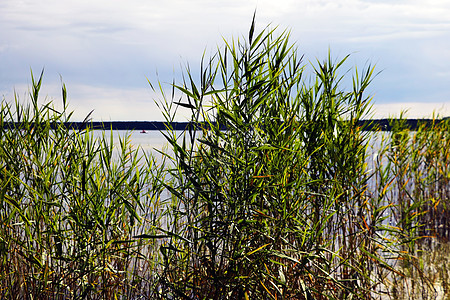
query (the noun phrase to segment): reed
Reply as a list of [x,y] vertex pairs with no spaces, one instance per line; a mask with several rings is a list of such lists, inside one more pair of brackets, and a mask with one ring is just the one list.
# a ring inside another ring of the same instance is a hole
[[435,115],[431,124],[421,123],[414,132],[407,125],[402,115],[399,119],[391,120],[392,131],[384,135],[381,145],[382,153],[377,159],[385,159],[384,163],[380,163],[378,171],[385,173],[385,177],[392,181],[390,188],[386,190],[384,196],[393,200],[392,222],[409,233],[411,237],[435,236],[444,239],[448,237],[447,223],[449,190],[448,186],[449,170],[449,157],[448,148],[449,138],[448,133],[449,125],[448,120],[439,120]]
[[158,172],[154,160],[132,148],[127,137],[121,139],[118,149],[114,148],[112,139],[104,135],[95,139],[91,130],[73,131],[63,126],[72,116],[67,111],[65,86],[62,87],[64,109],[59,113],[50,104],[38,105],[38,98],[43,73],[37,80],[32,75],[32,85],[29,104],[21,104],[17,97],[14,106],[2,101],[0,131],[0,212],[2,221],[0,225],[0,297],[4,299],[51,298],[61,299],[72,298],[101,299],[119,297],[131,298],[153,289],[154,278],[148,275],[153,274],[155,249],[152,240],[138,240],[133,237],[158,225],[159,214],[151,210],[159,200],[160,191],[152,183]]
[[[448,135],[449,125],[448,120],[441,120],[434,114],[431,124],[423,121],[416,130],[411,130],[407,125],[403,112],[400,118],[390,120],[391,131],[386,133],[379,133],[375,134],[381,139],[380,144],[376,146],[379,150],[374,168],[375,184],[373,189],[375,193],[371,197],[377,197],[381,207],[384,207],[384,223],[389,225],[393,233],[398,239],[400,250],[410,254],[398,266],[408,276],[401,276],[394,279],[396,289],[413,293],[411,297],[421,297],[426,298],[430,295],[434,295],[440,287],[430,284],[436,280],[434,275],[438,273],[446,288],[446,279],[448,275],[445,263],[434,266],[438,272],[430,272],[429,261],[424,265],[424,257],[428,257],[426,252],[434,251],[438,252],[442,243],[448,242],[448,201],[449,197],[448,186],[448,166],[449,162],[448,147],[449,139]],[[445,288],[440,293],[446,293]]]
[[179,136],[168,126],[165,136],[174,153],[169,157],[174,167],[168,171],[174,182],[165,185],[173,197],[173,209],[167,213],[172,221],[166,233],[171,233],[164,239],[161,283],[162,298],[199,299],[317,299],[372,298],[380,291],[385,291],[390,274],[397,272],[390,261],[401,259],[409,253],[399,251],[400,238],[392,235],[393,229],[383,223],[383,212],[390,206],[382,204],[381,197],[371,198],[366,191],[370,175],[366,163],[369,135],[357,122],[370,113],[370,98],[363,93],[372,80],[373,70],[370,66],[361,73],[356,69],[353,78],[353,86],[348,92],[341,88],[342,76],[338,74],[347,58],[333,63],[330,54],[327,61],[315,63],[313,78],[305,78],[304,67],[295,47],[289,41],[289,33],[266,29],[255,35],[254,19],[247,39],[228,42],[210,60],[203,57],[198,86],[188,67],[182,84],[173,84],[172,98],[167,98],[160,84],[162,95],[161,107],[169,125],[181,108],[190,110],[192,127]]

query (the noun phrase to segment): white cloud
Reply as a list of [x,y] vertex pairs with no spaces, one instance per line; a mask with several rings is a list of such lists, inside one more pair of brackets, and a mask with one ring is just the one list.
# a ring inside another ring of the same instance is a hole
[[419,118],[432,118],[434,114],[438,118],[450,116],[450,101],[447,102],[415,102],[393,103],[374,104],[373,107],[374,114],[374,118],[382,118],[399,117],[402,111],[404,113],[403,117],[415,119]]
[[[163,120],[162,115],[154,101],[158,99],[159,95],[152,93],[150,87],[137,89],[126,89],[107,87],[92,86],[80,84],[66,84],[68,109],[69,111],[73,111],[73,121],[82,121],[93,109],[92,119],[100,121],[121,120]],[[62,106],[61,85],[54,83],[46,83],[44,79],[39,95],[39,102],[41,105],[51,102],[55,109],[62,111]],[[4,99],[9,103],[14,103],[14,92],[17,96],[19,101],[27,104],[30,100],[29,95],[30,89],[30,85],[16,85],[13,90],[4,95]]]
[[[306,53],[305,61],[324,58],[330,46],[333,54],[341,57],[356,51],[351,61],[359,66],[371,59],[382,72],[374,81],[375,101],[383,103],[392,102],[429,103],[430,108],[450,98],[450,51],[450,2],[443,0],[393,0],[389,1],[349,0],[285,0],[281,1],[265,0],[220,0],[216,1],[196,0],[189,1],[175,0],[131,0],[126,2],[117,0],[81,0],[72,2],[52,0],[5,0],[0,3],[0,58],[4,66],[0,71],[0,94],[7,95],[10,87],[24,84],[31,66],[36,73],[44,66],[48,75],[55,77],[61,73],[68,86],[77,87],[68,91],[73,103],[82,110],[84,105],[97,102],[101,104],[96,110],[99,118],[145,118],[144,112],[122,103],[123,99],[146,99],[147,87],[145,77],[159,71],[163,81],[170,81],[174,68],[177,75],[180,63],[188,62],[196,69],[204,49],[208,53],[222,43],[222,35],[228,38],[246,36],[255,8],[257,11],[257,28],[263,29],[268,23],[292,30],[292,41],[298,41],[300,54]],[[59,82],[57,77],[50,84]]]

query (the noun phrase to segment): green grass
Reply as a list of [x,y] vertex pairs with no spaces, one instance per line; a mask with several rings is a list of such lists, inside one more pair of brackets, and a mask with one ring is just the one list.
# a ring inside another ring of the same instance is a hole
[[[368,165],[369,143],[378,133],[366,131],[357,122],[371,116],[371,97],[365,93],[373,77],[374,68],[343,70],[347,58],[334,61],[330,53],[325,61],[311,62],[312,74],[305,73],[306,66],[295,45],[289,42],[289,32],[266,29],[256,34],[253,21],[248,37],[229,41],[210,58],[203,57],[198,81],[187,67],[183,82],[171,84],[172,96],[167,96],[161,83],[150,87],[161,92],[159,107],[169,126],[163,133],[170,147],[159,161],[130,144],[129,136],[121,139],[118,148],[113,145],[111,131],[95,139],[91,130],[73,131],[63,125],[71,119],[66,102],[66,89],[62,87],[63,111],[54,110],[51,103],[38,105],[42,74],[37,80],[33,75],[29,104],[2,102],[0,125],[0,298],[19,298],[104,299],[108,298],[195,299],[370,299],[382,296],[395,298],[405,285],[418,284],[423,295],[432,291],[432,279],[425,274],[419,245],[426,236],[448,237],[448,122],[436,122],[429,128],[423,126],[414,132],[408,131],[403,120],[392,120],[393,130],[382,137],[376,160],[370,170]],[[169,127],[181,109],[190,111],[191,126],[181,134]],[[447,272],[443,267],[441,281],[447,290]],[[345,89],[343,82],[353,82],[352,87]]]

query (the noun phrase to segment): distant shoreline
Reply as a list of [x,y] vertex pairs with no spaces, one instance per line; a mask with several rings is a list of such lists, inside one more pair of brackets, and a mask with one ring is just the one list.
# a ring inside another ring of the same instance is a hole
[[[159,121],[107,121],[105,122],[95,121],[89,122],[69,122],[65,123],[67,127],[76,130],[80,130],[88,128],[95,130],[150,130],[148,131],[157,130],[165,130],[167,122]],[[373,119],[371,120],[360,120],[357,125],[365,127],[365,130],[370,131],[380,130],[383,131],[390,131],[392,127],[388,124],[393,120],[387,119]],[[415,130],[418,126],[420,124],[426,123],[428,125],[432,124],[433,119],[405,119],[407,127],[411,130]],[[193,123],[187,122],[172,122],[172,128],[175,130],[184,130]],[[18,123],[6,122],[2,126],[8,128],[13,128]],[[435,120],[436,124],[446,119],[442,119],[440,120]],[[52,125],[56,127],[56,122]],[[227,129],[224,125],[222,129]]]

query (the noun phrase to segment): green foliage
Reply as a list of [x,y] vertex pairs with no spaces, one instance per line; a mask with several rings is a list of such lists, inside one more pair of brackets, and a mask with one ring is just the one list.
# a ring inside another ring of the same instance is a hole
[[317,62],[312,79],[304,79],[304,68],[294,45],[289,43],[289,32],[283,32],[279,35],[269,28],[255,35],[253,23],[247,41],[231,41],[205,64],[203,59],[198,87],[188,68],[183,83],[172,85],[185,97],[178,101],[163,98],[162,108],[168,122],[175,118],[176,106],[189,109],[191,126],[180,136],[169,127],[165,135],[173,151],[173,168],[169,171],[174,183],[166,186],[172,195],[174,209],[170,211],[170,238],[165,239],[162,251],[164,258],[161,284],[166,297],[210,299],[293,299],[363,297],[370,298],[376,286],[383,284],[384,277],[375,276],[378,269],[391,270],[381,250],[391,250],[392,242],[377,238],[377,231],[383,230],[365,193],[368,177],[365,161],[368,135],[357,123],[370,112],[370,99],[363,94],[371,80],[373,70],[370,66],[360,75],[356,70],[351,91],[341,91],[339,71],[347,58],[334,63],[330,55],[324,63]]
[[[395,290],[399,289],[414,294],[414,298],[423,297],[429,293],[435,293],[435,288],[431,285],[435,272],[429,272],[430,266],[422,264],[420,258],[429,254],[420,249],[427,248],[429,253],[439,252],[441,242],[448,241],[449,229],[448,224],[449,212],[448,208],[449,194],[448,168],[450,164],[448,151],[449,147],[449,125],[448,120],[440,120],[435,116],[429,121],[420,121],[415,131],[410,129],[402,112],[399,119],[390,119],[391,132],[382,133],[374,133],[381,141],[375,146],[378,150],[374,167],[374,184],[371,195],[381,221],[381,226],[390,232],[389,238],[395,242],[397,248],[406,254],[398,264],[391,264],[406,273],[400,275],[391,274]],[[441,280],[445,281],[447,276],[445,264],[436,265],[436,269],[441,273]]]
[[[130,147],[128,138],[120,139],[120,148],[114,149],[112,137],[102,136],[95,139],[91,131],[75,131],[66,127],[71,115],[66,110],[66,91],[63,85],[63,112],[56,111],[50,103],[40,106],[38,100],[43,73],[36,81],[32,75],[32,88],[30,94],[30,104],[21,104],[16,97],[15,108],[2,101],[0,131],[0,213],[2,222],[0,226],[1,259],[0,268],[0,298],[25,298],[29,295],[38,295],[43,298],[108,298],[119,295],[128,296],[141,293],[141,285],[146,290],[152,286],[152,279],[143,277],[140,269],[147,268],[152,271],[153,262],[144,258],[154,245],[152,241],[133,240],[133,235],[140,234],[144,227],[151,227],[144,218],[153,216],[149,209],[155,203],[160,192],[152,186],[152,179],[157,176],[153,159]],[[145,165],[140,161],[146,159]]]
[[450,157],[447,150],[450,142],[448,120],[438,120],[435,115],[430,122],[419,122],[418,128],[413,131],[407,126],[406,120],[402,114],[399,119],[391,119],[392,130],[384,135],[381,146],[386,162],[380,165],[378,171],[383,172],[385,177],[391,178],[393,184],[385,192],[385,196],[395,200],[396,205],[392,206],[392,212],[397,226],[405,231],[406,240],[414,239],[418,237],[429,236],[438,236],[445,237],[447,233],[446,221],[448,213],[448,188]]

